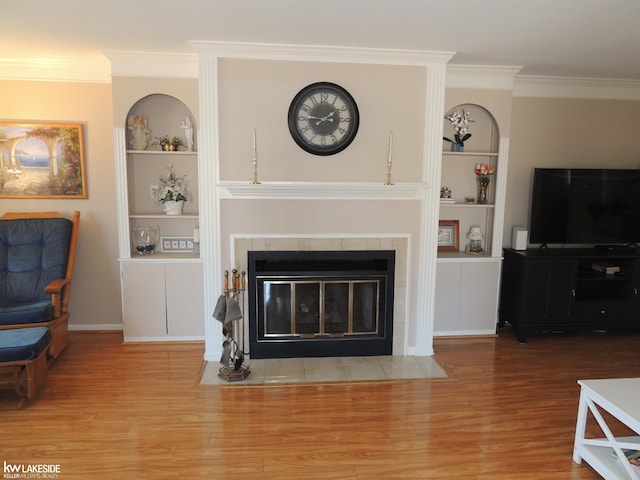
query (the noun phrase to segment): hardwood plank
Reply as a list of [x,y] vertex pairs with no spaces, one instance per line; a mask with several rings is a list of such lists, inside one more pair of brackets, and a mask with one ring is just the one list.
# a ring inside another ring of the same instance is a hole
[[[577,465],[571,460],[579,391],[577,379],[640,376],[640,335],[627,333],[589,334],[534,334],[525,345],[517,343],[514,332],[507,328],[494,338],[435,339],[436,357],[451,375],[449,379],[367,383],[297,385],[236,388],[198,385],[197,379],[202,367],[203,348],[202,344],[123,344],[121,333],[71,332],[71,345],[52,366],[47,381],[34,400],[19,410],[14,392],[0,391],[0,451],[4,461],[14,464],[60,463],[62,479],[107,479],[118,478],[163,479],[187,478],[302,479],[353,480],[407,478],[475,480],[535,480],[596,479],[600,477],[586,464]],[[588,432],[599,435],[594,421],[589,423]],[[628,429],[618,425],[615,433],[628,434]]]

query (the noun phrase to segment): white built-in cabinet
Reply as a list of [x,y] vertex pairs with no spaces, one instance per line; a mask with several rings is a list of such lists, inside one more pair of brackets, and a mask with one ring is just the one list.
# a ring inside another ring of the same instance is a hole
[[[434,335],[467,335],[492,334],[496,333],[498,296],[502,243],[502,228],[504,205],[504,192],[499,190],[504,183],[498,181],[506,156],[503,152],[499,152],[500,140],[497,122],[488,110],[477,104],[461,104],[450,109],[447,114],[457,111],[468,111],[472,120],[469,126],[470,139],[464,142],[464,151],[452,151],[451,143],[443,141],[441,176],[441,187],[447,187],[456,203],[441,203],[439,209],[439,220],[457,221],[459,239],[457,251],[439,251],[437,256],[434,320]],[[477,204],[477,181],[475,171],[476,164],[490,165],[495,171],[490,180],[487,204]],[[464,253],[469,241],[466,236],[473,225],[479,227],[485,237],[482,243],[484,251],[481,255]],[[454,132],[449,120],[444,119],[443,136],[454,139]]]
[[122,263],[122,293],[124,318],[124,341],[190,340],[200,338],[204,335],[203,308],[202,264],[197,262],[133,262]]
[[[119,207],[119,225],[123,226],[120,236],[120,257],[124,334],[125,341],[197,340],[204,338],[204,320],[203,265],[198,253],[192,248],[195,231],[199,224],[198,203],[198,159],[197,146],[190,152],[183,146],[177,151],[161,151],[157,138],[165,135],[178,137],[186,142],[183,124],[188,116],[195,126],[196,119],[183,102],[173,96],[161,94],[150,94],[137,101],[128,112],[127,117],[137,116],[145,119],[149,133],[147,147],[134,146],[131,132],[125,127],[125,152],[116,152],[116,162],[122,162],[118,169],[117,186],[123,193]],[[166,215],[161,204],[154,201],[151,189],[159,184],[159,177],[166,177],[171,167],[177,176],[186,176],[190,200],[184,204],[183,215]],[[153,226],[158,228],[160,237],[153,255],[139,255],[132,241],[132,233],[136,226]]]

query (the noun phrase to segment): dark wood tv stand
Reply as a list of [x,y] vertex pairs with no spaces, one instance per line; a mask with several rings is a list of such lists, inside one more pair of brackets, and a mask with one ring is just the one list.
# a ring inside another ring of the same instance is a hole
[[[515,327],[520,342],[525,342],[529,333],[540,330],[580,330],[584,329],[599,330],[640,328],[640,251],[636,249],[609,250],[605,251],[588,248],[551,248],[547,249],[530,249],[523,251],[504,249],[504,256],[500,296],[498,326],[503,327],[507,321]],[[593,263],[606,261],[619,267],[620,273],[607,274],[596,271],[592,268]]]

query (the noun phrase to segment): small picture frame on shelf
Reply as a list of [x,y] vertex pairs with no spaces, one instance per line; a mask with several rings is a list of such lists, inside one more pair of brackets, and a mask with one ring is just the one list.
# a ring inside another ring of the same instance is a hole
[[170,237],[161,237],[161,241],[160,244],[161,248],[161,252],[166,253],[192,253],[194,250],[194,246],[193,237]]
[[438,230],[438,252],[455,252],[459,251],[459,220],[440,220]]

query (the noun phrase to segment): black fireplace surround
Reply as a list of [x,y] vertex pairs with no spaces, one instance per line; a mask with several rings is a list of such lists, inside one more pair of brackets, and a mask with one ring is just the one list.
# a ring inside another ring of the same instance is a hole
[[360,250],[356,251],[248,251],[248,282],[249,338],[251,358],[328,357],[381,355],[392,355],[395,254],[393,250]]

